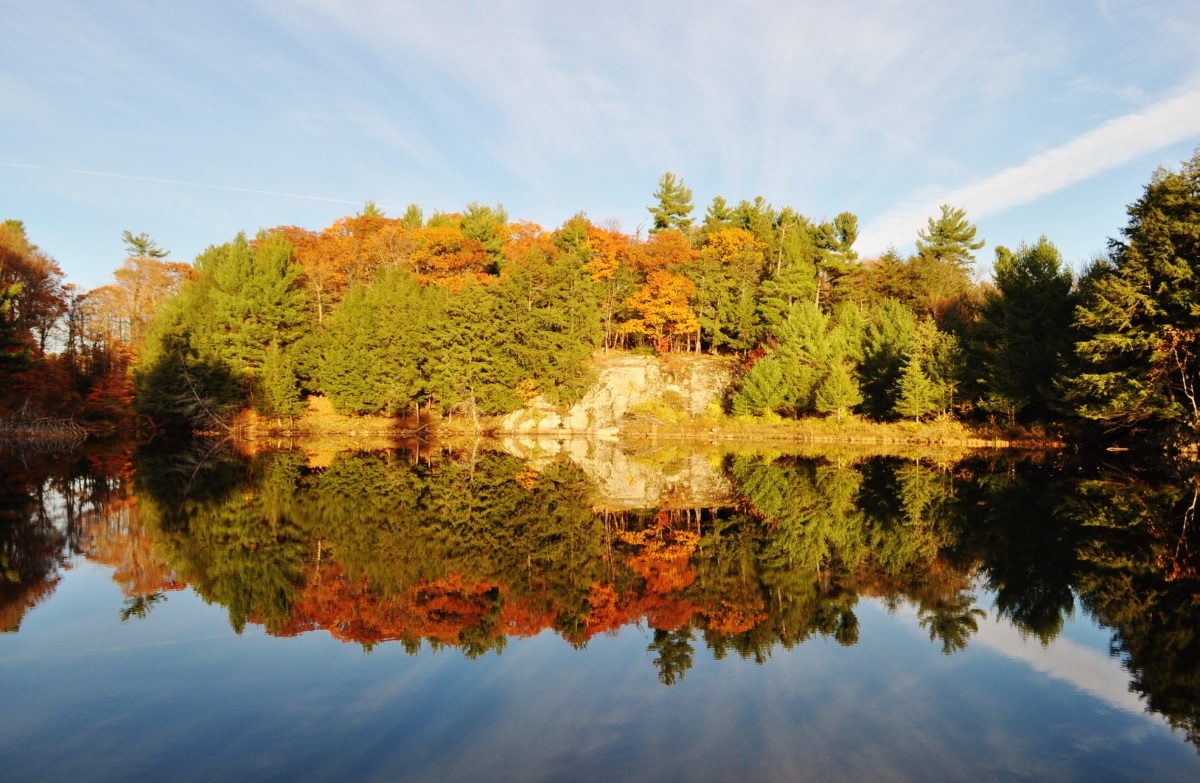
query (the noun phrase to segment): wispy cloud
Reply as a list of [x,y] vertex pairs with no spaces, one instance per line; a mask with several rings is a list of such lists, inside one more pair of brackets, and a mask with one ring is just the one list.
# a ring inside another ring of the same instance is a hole
[[[70,168],[61,168],[10,162],[0,162],[0,167],[16,168],[130,181],[250,194],[271,196],[319,202],[361,206],[364,202],[344,199],[288,192],[167,178]],[[385,209],[405,209],[402,205],[376,204],[377,207]]]
[[1200,135],[1200,90],[1190,90],[1177,96],[1154,104],[1142,110],[1109,121],[1063,144],[977,182],[951,189],[934,198],[906,203],[874,219],[864,229],[857,244],[861,252],[869,256],[882,251],[890,245],[910,242],[943,202],[964,208],[972,219],[978,220],[1033,201],[1073,184],[1088,179],[1172,144]]

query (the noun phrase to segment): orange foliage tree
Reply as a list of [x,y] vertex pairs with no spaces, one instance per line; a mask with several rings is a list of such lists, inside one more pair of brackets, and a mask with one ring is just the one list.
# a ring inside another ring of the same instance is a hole
[[481,281],[487,277],[493,260],[480,241],[465,236],[457,225],[443,224],[419,229],[413,232],[415,248],[408,259],[412,269],[423,282],[447,285],[458,287],[471,280]]

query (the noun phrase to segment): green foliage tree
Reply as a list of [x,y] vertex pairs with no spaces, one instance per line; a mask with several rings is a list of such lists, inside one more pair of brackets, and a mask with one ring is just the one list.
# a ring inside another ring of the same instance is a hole
[[862,402],[863,397],[852,369],[846,361],[833,361],[829,370],[818,386],[815,396],[815,406],[817,411],[824,413],[834,413],[839,422],[847,411]]
[[998,246],[994,273],[996,288],[988,296],[975,332],[983,372],[981,406],[985,410],[1005,413],[1011,421],[1026,411],[1035,416],[1046,416],[1058,400],[1053,385],[1072,348],[1071,325],[1074,310],[1073,277],[1055,246],[1042,236],[1034,246],[1023,244],[1014,252]]
[[278,341],[272,341],[267,350],[260,376],[260,393],[258,399],[260,407],[265,413],[281,416],[293,417],[303,411],[303,402],[294,360],[290,353],[281,348]]
[[508,222],[508,214],[502,205],[498,204],[494,208],[471,201],[466,207],[460,218],[460,229],[465,237],[479,241],[491,257],[497,268],[502,261],[506,227]]
[[813,241],[819,251],[816,257],[816,300],[819,304],[824,300],[836,302],[844,279],[854,271],[857,254],[852,248],[858,234],[857,217],[850,212],[843,212],[836,216],[833,222],[823,222],[814,229]]
[[695,309],[703,333],[714,352],[720,348],[742,351],[751,350],[758,342],[759,334],[757,308],[767,246],[744,229],[727,229],[707,234],[704,246],[696,262],[688,265],[682,272],[696,284]]
[[425,289],[430,293],[443,299],[434,306],[437,317],[429,326],[437,336],[427,357],[429,387],[443,411],[461,410],[478,427],[478,414],[497,414],[515,409],[522,402],[516,391],[518,384],[526,375],[507,343],[511,333],[505,320],[502,300],[490,286],[474,284],[454,293],[438,289]]
[[702,233],[706,234],[734,227],[735,213],[734,209],[727,203],[726,199],[719,195],[714,197],[710,205],[707,209],[701,229]]
[[401,223],[404,229],[408,231],[413,231],[423,227],[425,223],[422,208],[417,204],[413,203],[408,205],[401,219]]
[[935,410],[937,406],[938,398],[937,387],[922,368],[920,358],[914,352],[906,362],[898,386],[898,393],[894,408],[895,412],[902,417],[910,417],[917,421]]
[[4,381],[6,386],[9,376],[28,368],[30,364],[29,342],[23,336],[12,316],[13,304],[20,291],[20,283],[15,283],[6,287],[0,287],[0,381]]
[[339,412],[363,414],[404,412],[420,400],[425,388],[423,361],[435,337],[431,330],[436,319],[430,308],[431,297],[404,270],[393,269],[382,271],[368,287],[353,287],[328,322],[319,342],[318,352],[321,358],[314,370],[318,386]]
[[122,236],[122,240],[129,255],[136,258],[162,259],[169,255],[170,251],[162,248],[144,232],[135,236],[128,230],[124,230]]
[[786,320],[792,307],[800,301],[812,301],[818,304],[818,258],[820,251],[816,242],[816,229],[808,220],[789,208],[784,208],[779,217],[773,256],[761,285],[758,306],[760,320],[768,331],[775,331]]
[[882,305],[871,312],[865,330],[863,344],[863,360],[859,368],[861,386],[864,396],[864,408],[869,415],[881,419],[890,416],[895,407],[898,385],[906,360],[916,339],[917,319],[910,309],[897,300],[888,298]]
[[985,244],[983,240],[976,240],[977,228],[967,220],[965,210],[944,204],[940,208],[941,214],[936,219],[931,217],[926,228],[918,232],[916,244],[918,256],[928,259],[935,259],[949,264],[968,274],[974,261],[974,252],[982,248]]
[[[842,313],[840,318],[826,315],[813,302],[803,301],[797,303],[775,334],[779,344],[775,351],[783,370],[783,385],[786,404],[799,416],[817,410],[816,394],[836,365],[840,365],[839,372],[849,363],[856,365],[861,358],[861,336],[852,320]],[[845,393],[838,396],[839,401],[846,398],[848,386],[835,379],[834,385]]]
[[603,339],[601,312],[602,285],[587,272],[589,253],[585,221],[578,218],[567,223],[555,236],[556,252],[533,251],[509,263],[495,292],[501,317],[509,336],[503,339],[523,379],[537,381],[539,393],[555,401],[572,401],[582,395],[591,379],[585,362]]
[[783,406],[786,398],[783,371],[778,358],[771,355],[756,362],[745,375],[732,399],[732,410],[735,415],[765,415],[773,412]]
[[1200,425],[1200,344],[1197,339],[1200,329],[1200,229],[1200,148],[1178,171],[1158,170],[1139,199],[1128,208],[1129,220],[1120,240],[1110,240],[1109,258],[1094,265],[1082,279],[1075,322],[1082,335],[1076,346],[1077,367],[1066,383],[1069,401],[1080,415],[1119,429],[1150,423],[1177,425],[1193,429]]
[[647,208],[653,219],[653,225],[650,229],[651,233],[667,230],[678,230],[686,234],[691,229],[693,221],[690,215],[694,208],[691,189],[686,187],[682,178],[677,178],[672,172],[666,172],[660,177],[657,190],[652,194],[657,203]]
[[202,411],[204,420],[220,419],[217,413],[240,400],[249,401],[260,395],[261,370],[272,343],[284,351],[306,332],[306,300],[299,281],[300,271],[291,261],[291,247],[279,234],[259,238],[253,246],[240,233],[233,242],[207,249],[196,261],[198,276],[184,284],[177,295],[167,303],[151,327],[146,346],[137,364],[138,402],[145,412],[181,423],[195,417],[187,411]]

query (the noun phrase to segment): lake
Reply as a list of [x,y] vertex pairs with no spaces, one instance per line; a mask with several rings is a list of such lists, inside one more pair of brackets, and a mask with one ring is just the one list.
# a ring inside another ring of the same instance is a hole
[[1199,780],[1200,776],[1200,541],[1195,518],[1200,479],[1168,469],[1091,463],[1059,455],[990,453],[902,456],[658,445],[633,449],[599,441],[400,446],[378,450],[110,444],[56,453],[9,450],[0,457],[0,776],[5,780],[385,779],[390,780]]

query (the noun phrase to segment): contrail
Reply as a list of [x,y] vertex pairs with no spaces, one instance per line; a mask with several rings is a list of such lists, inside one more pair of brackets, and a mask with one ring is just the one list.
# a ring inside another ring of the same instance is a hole
[[[57,168],[31,164],[0,162],[0,166],[13,168],[32,169],[153,183],[185,186],[251,194],[272,196],[339,204],[360,205],[365,202],[358,201],[276,191],[191,181],[70,168]],[[379,208],[394,209],[404,209],[404,207],[379,203]]]

